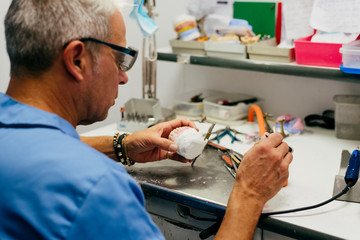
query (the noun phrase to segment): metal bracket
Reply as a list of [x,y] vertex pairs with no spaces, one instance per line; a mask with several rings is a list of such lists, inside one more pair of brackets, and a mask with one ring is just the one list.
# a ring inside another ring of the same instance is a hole
[[[345,188],[346,184],[344,179],[347,167],[349,163],[349,160],[351,156],[351,155],[350,151],[344,150],[342,152],[340,165],[339,174],[335,176],[334,186],[333,191],[333,196],[334,196],[339,193]],[[352,188],[350,188],[349,192],[342,196],[337,199],[338,200],[360,203],[360,183],[356,183]]]
[[177,57],[177,63],[186,64],[190,64],[190,60],[191,56],[187,54],[178,54]]

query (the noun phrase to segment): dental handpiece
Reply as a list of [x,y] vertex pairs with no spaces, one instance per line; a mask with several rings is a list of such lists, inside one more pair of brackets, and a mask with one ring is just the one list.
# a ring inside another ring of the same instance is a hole
[[360,160],[360,150],[358,146],[357,149],[354,150],[351,155],[345,176],[345,181],[349,188],[355,185],[357,181],[359,176]]

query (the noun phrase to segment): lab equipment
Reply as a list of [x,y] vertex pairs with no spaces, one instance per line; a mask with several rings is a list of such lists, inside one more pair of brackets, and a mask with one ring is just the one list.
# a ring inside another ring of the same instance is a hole
[[[288,135],[301,133],[304,129],[304,124],[301,118],[292,116],[293,115],[288,114],[284,114],[276,118],[276,129],[279,131],[283,132]],[[281,129],[281,121],[285,121],[284,122]]]
[[262,213],[262,216],[276,215],[296,212],[303,211],[320,207],[331,202],[335,200],[341,200],[348,201],[359,202],[360,191],[359,184],[357,187],[353,188],[357,181],[359,176],[360,158],[359,146],[353,152],[351,157],[349,152],[345,150],[342,153],[342,159],[341,163],[340,172],[346,171],[344,178],[337,175],[335,181],[333,197],[321,203],[305,207],[287,210],[272,212],[268,212]]
[[218,134],[211,140],[215,140],[216,139],[219,144],[220,140],[220,139],[226,135],[229,135],[231,138],[231,143],[234,143],[234,141],[242,141],[236,137],[236,134],[241,132],[239,132],[235,130],[230,128],[230,126],[227,126],[223,129],[221,129],[215,132],[214,133]]
[[177,153],[187,159],[193,159],[201,154],[203,150],[206,145],[206,136],[204,140],[202,136],[195,128],[189,127],[185,126],[187,127],[181,127],[177,128],[170,132],[168,139],[174,142],[178,145],[178,148]]
[[[228,155],[222,155],[221,158],[225,163],[224,165],[225,167],[235,179],[236,175],[236,174],[240,161],[237,159],[235,162],[236,156],[235,158],[233,154],[231,157]],[[228,154],[230,154],[229,151]]]
[[231,161],[230,157],[226,155],[222,155],[221,158],[225,163],[225,165],[231,168],[234,168],[233,162]]
[[132,98],[125,103],[124,109],[121,109],[121,113],[122,117],[117,126],[118,130],[126,132],[133,132],[143,130],[163,120],[163,116],[161,106],[159,101],[154,99],[142,99]]
[[[301,118],[297,118],[289,114],[285,114],[278,117],[276,119],[272,118],[270,114],[266,113],[264,115],[264,119],[266,127],[266,131],[270,133],[275,132],[280,132],[281,134],[284,138],[289,136],[290,135],[295,134],[299,134],[303,131],[304,127],[304,126],[303,122]],[[269,121],[275,122],[275,125],[272,129],[269,123]]]
[[208,142],[208,146],[220,151],[221,151],[227,154],[231,157],[231,159],[235,161],[238,166],[241,162],[243,157],[243,155],[234,150],[230,149],[214,143],[212,142]]
[[[212,132],[215,125],[214,121],[213,123],[212,121],[211,125],[208,130],[204,138],[205,143],[206,141],[205,147],[209,142],[209,140],[208,140],[211,135]],[[206,121],[208,122],[205,115],[198,121],[201,123],[205,122]],[[191,165],[193,167],[194,164],[198,158],[201,154],[200,154],[194,158],[194,160]]]
[[235,179],[236,175],[236,171],[235,173],[234,170],[226,164],[224,164],[224,166]]
[[[218,144],[222,138],[227,135],[229,135],[231,138],[231,143],[233,143],[236,141],[247,143],[255,141],[256,137],[257,136],[241,132],[231,128],[230,126],[227,126],[224,128],[216,131],[212,133],[217,135],[211,139],[210,139],[211,141],[216,140]],[[243,135],[246,137],[242,140],[236,136],[239,135]]]
[[268,121],[272,121],[276,123],[277,125],[278,123],[280,127],[281,134],[284,138],[288,136],[289,135],[285,134],[284,129],[285,118],[279,119],[280,120],[271,118],[271,115],[267,113],[264,113],[264,119],[266,128],[266,132],[271,133],[275,132],[276,128],[272,129]]
[[[207,141],[207,146],[224,153],[224,154],[221,155],[221,159],[225,162],[225,168],[231,173],[234,178],[237,170],[237,169],[241,162],[243,157],[243,155],[231,149],[229,149],[209,141],[208,143]],[[191,166],[193,167],[195,162],[197,159],[197,158],[192,162]]]
[[250,106],[248,112],[248,122],[254,122],[254,113],[255,113],[257,118],[259,127],[259,131],[260,137],[264,135],[266,131],[265,126],[264,116],[262,111],[260,107],[258,105],[254,104]]
[[[155,32],[157,31],[153,31],[145,36],[144,34],[143,45],[142,65],[143,81],[143,99],[156,99],[157,65],[157,56],[156,43]],[[155,6],[155,0],[145,0],[145,6],[147,9],[149,15],[147,19],[152,22],[155,22],[151,19],[155,17],[155,15],[153,11]]]
[[360,155],[360,151],[358,146],[351,154],[348,150],[343,150],[341,156],[341,161],[338,175],[335,176],[335,179],[333,191],[333,196],[337,193],[348,184],[353,186],[347,194],[342,196],[337,199],[339,200],[360,203],[360,184],[354,185],[359,177]]
[[[158,29],[157,25],[153,19],[155,15],[153,11],[155,6],[155,0],[134,0],[134,7],[130,15],[137,23],[143,35],[143,52],[142,57],[143,89],[143,99],[156,99],[156,80],[157,58],[156,42],[155,37],[155,33]],[[146,7],[147,11],[143,8]]]
[[349,160],[349,162],[347,170],[344,178],[347,185],[348,184],[350,188],[351,187],[355,185],[357,181],[359,176],[360,158],[359,154],[360,154],[359,148],[355,150],[354,150]]

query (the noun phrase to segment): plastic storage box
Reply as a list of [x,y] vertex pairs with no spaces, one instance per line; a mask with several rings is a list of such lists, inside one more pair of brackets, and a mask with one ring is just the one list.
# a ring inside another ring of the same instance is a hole
[[191,91],[175,97],[172,104],[173,105],[173,109],[177,115],[181,115],[197,117],[202,115],[204,111],[204,106],[203,101],[199,102],[191,102],[191,98],[192,98],[197,95],[201,94],[200,97],[203,98],[224,94],[224,93],[219,91],[208,89],[198,89],[200,90]]
[[353,68],[345,67],[342,65],[340,65],[340,70],[344,72],[344,73],[355,74],[360,74],[360,68]]
[[339,50],[342,46],[342,44],[329,43],[325,43],[311,42],[312,35],[307,37],[295,40],[295,49],[296,63],[303,65],[309,65],[331,67],[337,67],[337,68],[341,65],[342,59],[341,52],[340,54]]
[[348,73],[353,73],[360,74],[360,40],[358,40],[348,44],[344,44],[340,49],[340,53],[342,53],[342,59],[343,65],[341,66],[341,70]]
[[248,45],[247,47],[247,51],[249,55],[249,59],[266,61],[279,62],[291,62],[295,61],[295,52],[294,48],[277,48],[276,39],[272,38],[267,40],[261,41],[257,43]]
[[336,95],[333,99],[335,103],[335,131],[336,137],[344,139],[356,140],[360,140],[360,95]]
[[206,55],[212,57],[216,57],[229,59],[238,60],[247,59],[246,46],[244,45],[232,43],[212,42],[205,42],[205,47]]
[[[226,93],[228,94],[219,95],[207,98],[204,99],[204,114],[209,117],[221,120],[229,121],[233,121],[245,118],[247,116],[249,107],[249,103],[255,102],[256,98],[252,96],[236,93]],[[227,105],[219,104],[220,101],[226,101],[235,105]]]
[[131,132],[143,130],[157,123],[163,119],[162,110],[159,100],[151,99],[144,99],[132,98],[125,103],[125,119],[122,119],[118,122],[117,127],[118,130],[127,132],[127,131]]
[[205,49],[204,45],[206,44],[204,42],[196,41],[186,41],[174,39],[170,40],[170,42],[172,49],[173,53],[181,54],[186,53],[184,54],[202,55],[202,56],[206,55]]

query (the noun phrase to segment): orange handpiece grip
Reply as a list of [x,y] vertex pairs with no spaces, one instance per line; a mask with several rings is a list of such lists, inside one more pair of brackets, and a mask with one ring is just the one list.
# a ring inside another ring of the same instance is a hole
[[264,135],[266,131],[265,127],[265,123],[262,111],[258,105],[253,104],[253,105],[250,106],[248,112],[248,120],[249,122],[253,122],[254,120],[254,110],[255,112],[257,117],[259,128],[260,136],[262,136]]
[[284,185],[283,187],[286,187],[288,184],[288,180],[287,180]]
[[[262,111],[258,105],[253,104],[253,105],[250,106],[248,113],[248,120],[249,122],[253,122],[254,120],[254,110],[255,112],[257,117],[259,128],[260,136],[263,136],[265,133],[266,132],[265,123],[264,117]],[[288,184],[288,180],[287,180],[283,187],[286,187]]]
[[232,168],[234,167],[232,162],[230,158],[228,158],[230,157],[226,155],[222,155],[221,158],[225,161],[226,165],[227,165]]
[[219,145],[212,142],[208,142],[207,144],[212,147],[216,149],[223,150],[221,151],[225,151],[228,149],[224,147]]

